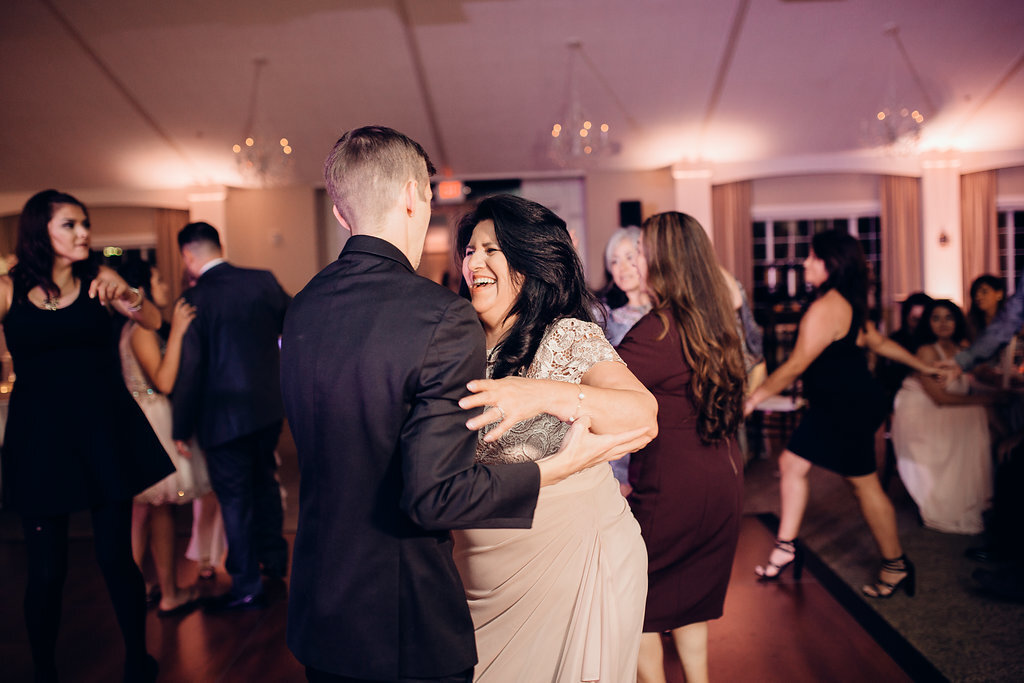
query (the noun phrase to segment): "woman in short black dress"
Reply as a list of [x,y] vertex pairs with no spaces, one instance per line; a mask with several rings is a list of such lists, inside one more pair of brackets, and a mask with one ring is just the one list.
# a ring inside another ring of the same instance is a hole
[[747,415],[762,401],[786,388],[801,375],[809,408],[779,459],[781,511],[778,535],[767,565],[754,569],[762,580],[775,580],[791,562],[797,579],[803,562],[797,536],[808,498],[807,475],[813,463],[844,476],[850,483],[884,560],[877,581],[861,589],[868,597],[889,597],[900,586],[913,596],[915,581],[913,566],[904,554],[899,540],[894,509],[881,486],[876,473],[874,435],[888,412],[885,390],[871,377],[863,347],[929,375],[935,371],[890,339],[883,337],[867,319],[867,268],[858,240],[842,231],[826,231],[813,236],[812,249],[804,263],[806,281],[817,288],[817,296],[801,320],[797,341],[791,356],[751,394],[744,407]]
[[91,510],[96,553],[126,645],[125,681],[155,681],[158,664],[145,650],[145,594],[143,578],[132,558],[130,532],[133,495],[174,471],[169,458],[124,384],[116,349],[112,309],[152,329],[160,325],[159,311],[111,269],[90,264],[88,212],[82,203],[70,196],[50,189],[32,196],[20,215],[17,248],[18,264],[0,282],[0,317],[17,376],[10,402],[2,459],[4,507],[21,513],[28,557],[25,614],[37,681],[57,680],[55,652],[63,586],[67,571],[68,516],[73,510]]

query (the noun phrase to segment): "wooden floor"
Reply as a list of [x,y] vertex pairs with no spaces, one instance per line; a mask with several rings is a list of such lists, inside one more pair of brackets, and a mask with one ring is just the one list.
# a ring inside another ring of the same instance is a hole
[[[758,584],[751,570],[771,543],[772,535],[755,517],[745,518],[723,618],[712,623],[710,633],[710,665],[712,681],[907,681],[911,680],[807,571],[798,584],[790,577],[778,584]],[[184,617],[160,619],[151,611],[147,622],[147,644],[161,664],[161,681],[304,681],[302,668],[285,646],[286,597],[281,587],[276,598],[266,610],[239,614],[210,616],[198,611]],[[111,608],[87,538],[71,540],[71,571],[65,591],[64,615],[59,644],[59,666],[63,682],[101,683],[118,680],[122,652]],[[21,593],[25,577],[22,543],[8,540],[0,545],[0,681],[31,681],[31,664],[21,615]],[[680,683],[684,680],[674,653],[669,656],[670,683]],[[183,582],[195,580],[195,566],[183,561],[180,575]],[[226,578],[220,577],[220,589],[226,587]]]

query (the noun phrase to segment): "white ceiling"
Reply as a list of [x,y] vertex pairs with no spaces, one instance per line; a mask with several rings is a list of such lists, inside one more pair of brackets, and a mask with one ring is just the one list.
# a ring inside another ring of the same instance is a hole
[[[1024,2],[1018,0],[192,0],[3,0],[0,17],[0,192],[29,192],[45,187],[150,189],[240,183],[230,146],[243,137],[256,57],[266,58],[256,119],[269,133],[288,137],[294,149],[295,183],[319,185],[321,161],[340,132],[374,122],[394,127],[421,141],[437,165],[459,178],[531,176],[559,170],[546,155],[551,127],[567,104],[569,39],[578,39],[601,80],[581,68],[582,100],[597,119],[608,121],[621,153],[597,162],[602,169],[652,169],[687,160],[753,169],[829,167],[877,155],[874,113],[896,93],[926,116],[921,148],[1024,157]],[[902,51],[883,28],[896,24]]]

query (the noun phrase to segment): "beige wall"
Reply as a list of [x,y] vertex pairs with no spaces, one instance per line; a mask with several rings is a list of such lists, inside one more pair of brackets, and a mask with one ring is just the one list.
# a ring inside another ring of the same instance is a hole
[[588,282],[592,288],[604,287],[604,249],[609,238],[619,226],[619,202],[637,200],[641,202],[642,218],[664,211],[674,210],[674,185],[669,168],[651,171],[633,172],[590,172],[586,177],[585,199],[587,228],[586,252],[583,256],[586,261]]
[[754,206],[838,203],[873,201],[879,201],[879,181],[877,175],[863,174],[830,174],[826,175],[779,177],[756,179],[752,185],[752,202]]
[[1001,197],[1010,197],[1019,198],[1024,197],[1024,167],[1013,167],[1015,168],[1000,169],[997,174],[997,194]]
[[317,226],[316,193],[313,188],[291,188],[254,190],[242,189],[230,189],[226,200],[225,213],[225,226],[214,226],[224,231],[228,259],[239,266],[261,268],[272,271],[286,291],[294,295],[318,272],[317,251]]

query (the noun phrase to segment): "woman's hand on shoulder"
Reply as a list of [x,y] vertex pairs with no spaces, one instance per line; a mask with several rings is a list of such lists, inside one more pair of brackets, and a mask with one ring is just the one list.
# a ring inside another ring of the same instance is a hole
[[186,331],[195,317],[196,308],[183,298],[181,298],[176,301],[172,317],[170,335],[184,336]]

